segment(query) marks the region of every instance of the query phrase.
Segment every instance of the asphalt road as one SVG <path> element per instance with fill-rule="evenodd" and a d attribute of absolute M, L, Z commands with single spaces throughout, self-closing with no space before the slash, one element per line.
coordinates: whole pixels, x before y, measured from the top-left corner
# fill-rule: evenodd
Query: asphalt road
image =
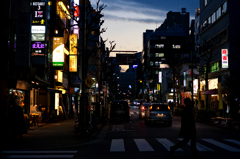
<path fill-rule="evenodd" d="M 138 108 L 131 108 L 131 122 L 119 122 L 111 123 L 105 126 L 100 137 L 102 140 L 96 143 L 82 146 L 78 148 L 78 153 L 73 157 L 76 158 L 87 159 L 91 158 L 95 159 L 119 159 L 123 158 L 130 159 L 134 159 L 161 158 L 166 159 L 171 158 L 169 151 L 169 146 L 179 142 L 178 134 L 180 129 L 180 118 L 176 117 L 173 118 L 173 123 L 172 127 L 168 127 L 164 125 L 160 124 L 155 124 L 146 126 L 143 119 L 139 119 Z M 227 158 L 235 159 L 239 159 L 240 153 L 240 138 L 239 134 L 231 131 L 225 130 L 207 125 L 198 123 L 196 124 L 197 132 L 197 141 L 198 149 L 202 155 L 202 159 L 229 159 Z M 189 145 L 182 146 L 182 148 L 175 152 L 176 159 L 191 158 L 191 150 Z"/>
<path fill-rule="evenodd" d="M 122 158 L 129 159 L 138 159 L 159 158 L 166 159 L 171 158 L 169 151 L 170 146 L 180 141 L 178 135 L 180 128 L 180 117 L 174 117 L 172 127 L 169 127 L 162 124 L 154 124 L 146 126 L 143 119 L 139 119 L 139 108 L 130 108 L 131 122 L 121 122 L 107 123 L 101 130 L 94 140 L 90 142 L 69 147 L 54 148 L 45 150 L 44 149 L 26 152 L 26 148 L 24 151 L 13 151 L 10 156 L 14 158 L 63 158 L 86 159 L 118 159 Z M 239 133 L 234 132 L 199 123 L 196 123 L 197 133 L 197 147 L 201 154 L 203 159 L 239 159 L 240 153 L 240 137 Z M 185 145 L 180 149 L 175 152 L 176 159 L 191 158 L 191 150 L 189 145 Z"/>

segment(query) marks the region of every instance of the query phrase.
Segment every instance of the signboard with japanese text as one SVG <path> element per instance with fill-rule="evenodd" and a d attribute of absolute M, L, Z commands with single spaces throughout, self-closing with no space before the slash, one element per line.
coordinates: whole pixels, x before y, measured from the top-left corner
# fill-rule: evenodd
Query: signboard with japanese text
<path fill-rule="evenodd" d="M 52 58 L 53 66 L 59 67 L 64 65 L 64 41 L 63 37 L 53 37 L 53 49 Z"/>
<path fill-rule="evenodd" d="M 228 68 L 228 49 L 223 49 L 221 50 L 222 60 L 222 68 Z"/>
<path fill-rule="evenodd" d="M 47 52 L 47 47 L 46 36 L 47 30 L 46 31 L 47 21 L 46 22 L 47 13 L 46 2 L 42 2 L 35 0 L 33 1 L 35 2 L 30 2 L 31 10 L 32 10 L 31 33 L 32 33 L 31 38 L 31 53 L 33 65 L 45 65 L 46 61 L 46 59 L 45 55 Z"/>
<path fill-rule="evenodd" d="M 77 34 L 70 34 L 69 39 L 69 43 L 70 55 L 73 54 L 75 54 L 76 56 L 77 52 Z"/>
<path fill-rule="evenodd" d="M 70 53 L 69 58 L 69 72 L 77 72 L 77 55 L 71 55 Z"/>

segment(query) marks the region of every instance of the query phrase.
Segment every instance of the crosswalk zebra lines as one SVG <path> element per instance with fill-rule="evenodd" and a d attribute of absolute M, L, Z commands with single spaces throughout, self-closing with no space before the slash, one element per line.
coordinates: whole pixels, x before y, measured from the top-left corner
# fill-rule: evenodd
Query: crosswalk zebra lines
<path fill-rule="evenodd" d="M 48 158 L 49 159 L 54 158 L 61 159 L 65 158 L 64 159 L 72 158 L 75 156 L 73 155 L 77 153 L 77 150 L 65 151 L 67 150 L 63 151 L 59 150 L 60 151 L 2 151 L 1 154 L 1 158 L 5 158 L 26 159 L 33 158 L 44 159 Z"/>
<path fill-rule="evenodd" d="M 223 139 L 223 142 L 218 141 L 217 141 L 213 139 L 200 139 L 201 143 L 197 142 L 196 145 L 198 151 L 208 151 L 210 152 L 217 151 L 213 149 L 215 148 L 210 148 L 208 147 L 209 145 L 214 147 L 216 148 L 217 147 L 230 152 L 240 152 L 240 146 L 239 148 L 240 142 L 240 141 L 239 141 L 232 139 Z M 133 139 L 135 144 L 138 149 L 138 151 L 145 152 L 155 151 L 149 142 L 145 139 Z M 112 139 L 110 148 L 110 152 L 124 152 L 126 151 L 125 146 L 124 139 Z M 168 151 L 170 151 L 170 146 L 174 146 L 172 145 L 176 144 L 166 138 L 154 138 Z M 175 151 L 182 151 L 184 150 L 180 148 Z M 179 141 L 183 139 L 182 138 L 178 138 Z M 203 145 L 204 143 L 208 145 L 208 146 L 205 146 Z M 188 144 L 190 147 L 190 142 Z M 231 146 L 227 144 L 232 144 Z M 228 142 L 226 143 L 222 143 L 224 142 Z"/>

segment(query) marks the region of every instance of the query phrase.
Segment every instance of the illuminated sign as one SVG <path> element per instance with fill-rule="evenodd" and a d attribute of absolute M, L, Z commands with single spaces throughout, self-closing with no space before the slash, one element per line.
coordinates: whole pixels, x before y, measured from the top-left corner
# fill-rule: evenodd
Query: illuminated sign
<path fill-rule="evenodd" d="M 36 33 L 32 34 L 31 39 L 31 41 L 45 41 L 45 34 L 34 34 Z"/>
<path fill-rule="evenodd" d="M 35 42 L 32 44 L 32 48 L 35 49 L 44 49 L 45 47 L 45 46 L 44 42 Z"/>
<path fill-rule="evenodd" d="M 31 33 L 45 33 L 46 31 L 45 30 L 45 26 L 32 26 Z"/>
<path fill-rule="evenodd" d="M 69 43 L 70 54 L 77 54 L 77 47 L 76 49 L 77 45 L 77 34 L 72 34 L 69 36 L 69 40 L 70 44 Z"/>
<path fill-rule="evenodd" d="M 45 25 L 45 20 L 43 19 L 39 20 L 34 20 L 33 19 L 32 24 L 41 25 Z"/>
<path fill-rule="evenodd" d="M 159 75 L 158 82 L 161 83 L 162 83 L 162 72 L 160 71 L 159 70 L 158 75 Z"/>
<path fill-rule="evenodd" d="M 222 68 L 228 68 L 228 49 L 223 49 L 221 50 L 222 58 Z"/>
<path fill-rule="evenodd" d="M 70 55 L 69 58 L 69 72 L 77 72 L 77 55 Z"/>
<path fill-rule="evenodd" d="M 53 56 L 52 54 L 53 58 L 52 56 L 53 63 L 53 66 L 63 66 L 64 64 L 64 41 L 63 37 L 53 37 Z"/>
<path fill-rule="evenodd" d="M 63 82 L 63 72 L 59 70 L 56 72 L 58 73 L 57 77 L 57 81 L 61 83 Z"/>

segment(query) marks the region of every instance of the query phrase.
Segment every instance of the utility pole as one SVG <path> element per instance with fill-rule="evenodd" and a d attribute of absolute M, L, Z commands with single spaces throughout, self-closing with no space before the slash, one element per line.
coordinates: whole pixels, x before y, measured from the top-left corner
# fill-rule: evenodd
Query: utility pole
<path fill-rule="evenodd" d="M 86 35 L 86 0 L 83 0 L 82 3 L 83 10 L 80 18 L 82 18 L 82 51 L 82 66 L 81 71 L 82 69 L 82 81 L 83 79 L 82 86 L 82 91 L 80 103 L 80 121 L 82 126 L 85 127 L 87 122 L 87 100 L 85 99 L 86 97 L 86 86 L 84 80 L 85 82 L 87 71 L 86 67 L 87 61 L 85 60 L 87 60 L 86 56 L 87 52 Z M 80 3 L 78 4 L 81 4 L 81 0 Z"/>

